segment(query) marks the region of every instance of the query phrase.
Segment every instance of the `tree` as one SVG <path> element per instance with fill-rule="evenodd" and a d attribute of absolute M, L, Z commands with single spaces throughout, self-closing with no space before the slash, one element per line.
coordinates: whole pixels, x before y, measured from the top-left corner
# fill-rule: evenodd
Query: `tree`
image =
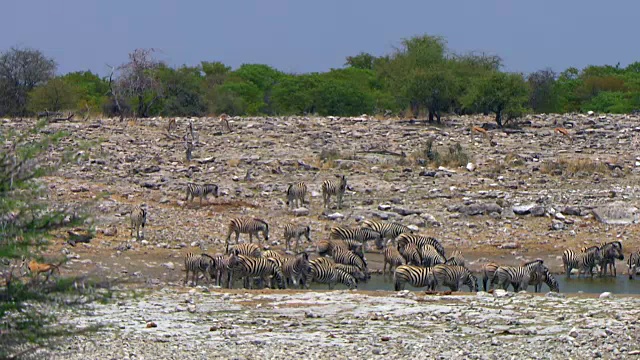
<path fill-rule="evenodd" d="M 529 106 L 537 113 L 549 113 L 557 111 L 557 107 L 558 101 L 555 89 L 556 75 L 554 71 L 549 68 L 537 71 L 528 75 L 527 80 L 530 90 Z"/>
<path fill-rule="evenodd" d="M 189 67 L 185 66 L 175 69 L 162 65 L 157 69 L 157 76 L 162 86 L 164 97 L 162 101 L 157 103 L 160 107 L 160 114 L 167 116 L 201 116 L 205 114 L 207 110 L 203 89 L 204 85 L 204 78 L 199 67 Z"/>
<path fill-rule="evenodd" d="M 102 78 L 95 74 L 89 71 L 80 71 L 76 72 L 72 72 L 59 77 L 68 84 L 72 84 L 77 92 L 77 97 L 75 107 L 77 109 L 94 109 L 98 111 L 108 100 L 109 88 L 109 84 L 105 78 Z"/>
<path fill-rule="evenodd" d="M 50 80 L 45 84 L 37 87 L 29 93 L 29 97 L 28 108 L 30 112 L 34 113 L 45 110 L 50 111 L 56 111 L 74 109 L 80 96 L 80 92 L 78 87 L 62 78 L 58 77 Z"/>
<path fill-rule="evenodd" d="M 353 68 L 369 70 L 373 70 L 374 64 L 376 57 L 368 53 L 362 52 L 357 55 L 353 56 L 347 56 L 345 65 Z"/>
<path fill-rule="evenodd" d="M 4 132 L 0 138 L 0 281 L 4 284 L 0 288 L 0 358 L 19 358 L 39 346 L 45 346 L 59 338 L 89 330 L 76 328 L 72 325 L 58 324 L 55 314 L 61 308 L 79 307 L 77 295 L 83 295 L 87 301 L 104 297 L 96 293 L 78 293 L 75 287 L 82 281 L 78 278 L 61 278 L 53 282 L 44 282 L 20 275 L 20 263 L 23 258 L 41 261 L 40 252 L 46 248 L 51 231 L 83 225 L 84 219 L 79 209 L 71 206 L 60 207 L 48 202 L 46 194 L 47 188 L 38 179 L 51 173 L 63 163 L 73 160 L 78 148 L 71 152 L 60 151 L 60 142 L 67 134 L 45 130 L 46 120 L 29 129 L 21 129 L 19 134 L 15 131 Z M 62 264 L 61 260 L 56 260 L 55 264 Z"/>
<path fill-rule="evenodd" d="M 28 114 L 27 106 L 28 98 L 28 93 L 36 87 L 45 83 L 54 76 L 56 65 L 53 59 L 45 57 L 43 53 L 38 50 L 31 49 L 12 48 L 0 54 L 0 115 L 23 116 Z"/>
<path fill-rule="evenodd" d="M 273 111 L 271 98 L 273 87 L 283 78 L 284 74 L 281 72 L 267 65 L 259 64 L 242 64 L 237 70 L 233 72 L 234 75 L 247 82 L 254 84 L 262 93 L 262 107 L 258 109 L 259 112 L 272 115 Z M 251 99 L 250 102 L 254 102 Z"/>
<path fill-rule="evenodd" d="M 493 72 L 485 77 L 476 81 L 465 101 L 467 107 L 471 107 L 477 111 L 490 111 L 495 113 L 495 120 L 499 127 L 503 127 L 503 117 L 504 113 L 521 113 L 528 99 L 528 88 L 521 74 L 513 73 Z"/>
<path fill-rule="evenodd" d="M 162 96 L 162 87 L 155 75 L 157 70 L 161 63 L 153 58 L 154 49 L 137 49 L 129 55 L 129 62 L 121 65 L 117 68 L 118 76 L 116 80 L 112 85 L 112 89 L 111 94 L 117 104 L 124 99 L 135 109 L 134 115 L 138 117 L 149 117 L 149 111 L 152 107 Z"/>

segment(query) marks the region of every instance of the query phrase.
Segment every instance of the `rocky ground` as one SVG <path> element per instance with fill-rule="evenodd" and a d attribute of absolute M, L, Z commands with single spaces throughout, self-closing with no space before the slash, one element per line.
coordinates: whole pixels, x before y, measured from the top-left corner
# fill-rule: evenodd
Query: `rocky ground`
<path fill-rule="evenodd" d="M 153 351 L 166 351 L 164 358 L 206 357 L 203 352 L 226 358 L 235 350 L 247 357 L 284 358 L 283 352 L 307 358 L 345 357 L 345 353 L 369 358 L 375 354 L 428 356 L 436 353 L 455 358 L 490 357 L 477 349 L 490 349 L 489 354 L 511 354 L 515 358 L 566 354 L 570 358 L 628 355 L 637 348 L 625 337 L 638 335 L 623 330 L 630 315 L 638 319 L 635 300 L 556 299 L 526 295 L 496 299 L 489 296 L 415 299 L 345 292 L 273 293 L 191 293 L 197 307 L 195 314 L 175 308 L 190 306 L 173 293 L 183 290 L 182 259 L 187 252 L 222 252 L 228 220 L 238 216 L 261 217 L 271 224 L 270 248 L 282 248 L 282 228 L 287 221 L 311 226 L 313 241 L 326 237 L 332 225 L 352 225 L 369 218 L 389 219 L 414 227 L 419 233 L 439 238 L 448 251 L 459 248 L 475 272 L 489 259 L 510 265 L 540 257 L 556 272 L 561 271 L 561 251 L 613 240 L 622 240 L 626 254 L 640 247 L 637 222 L 640 163 L 640 116 L 586 115 L 538 115 L 528 117 L 519 129 L 489 130 L 490 139 L 470 128 L 492 123 L 489 117 L 452 117 L 442 126 L 398 119 L 290 117 L 286 118 L 233 118 L 230 134 L 213 118 L 177 119 L 177 129 L 167 130 L 168 119 L 157 118 L 123 122 L 113 119 L 53 123 L 48 130 L 66 130 L 73 136 L 63 144 L 77 148 L 78 160 L 45 179 L 51 201 L 67 206 L 86 206 L 97 231 L 89 243 L 70 244 L 68 233 L 57 234 L 47 255 L 53 258 L 67 255 L 72 260 L 63 266 L 62 273 L 131 281 L 134 286 L 154 292 L 147 300 L 99 308 L 81 319 L 117 322 L 120 330 L 105 332 L 96 343 L 69 343 L 74 353 L 87 354 L 124 342 L 132 346 L 116 348 L 120 355 L 135 353 L 140 359 Z M 321 182 L 346 173 L 349 185 L 342 209 L 322 210 Z M 222 195 L 201 205 L 184 202 L 186 182 L 219 184 Z M 289 210 L 284 202 L 287 185 L 304 180 L 312 193 L 306 209 Z M 149 213 L 144 241 L 131 241 L 128 214 L 133 206 L 146 203 Z M 430 140 L 444 159 L 457 143 L 469 157 L 462 166 L 429 163 L 427 153 Z M 183 137 L 192 122 L 196 139 L 192 161 L 186 161 Z M 24 129 L 30 122 L 2 119 L 0 129 Z M 381 268 L 380 254 L 366 254 L 373 269 Z M 570 138 L 553 131 L 557 125 L 569 129 Z M 193 334 L 193 343 L 178 336 L 186 332 Z M 143 328 L 147 321 L 156 321 L 158 328 Z M 276 335 L 278 348 L 265 336 Z M 283 301 L 298 305 L 274 306 Z M 610 318 L 616 326 L 603 325 Z"/>

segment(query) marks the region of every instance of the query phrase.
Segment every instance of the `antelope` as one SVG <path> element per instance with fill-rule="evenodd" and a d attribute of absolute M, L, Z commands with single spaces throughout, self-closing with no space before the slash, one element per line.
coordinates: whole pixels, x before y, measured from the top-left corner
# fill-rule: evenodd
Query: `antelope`
<path fill-rule="evenodd" d="M 57 264 L 47 263 L 40 263 L 32 259 L 28 264 L 28 268 L 31 274 L 35 274 L 36 278 L 42 273 L 46 273 L 46 277 L 45 282 L 48 281 L 49 277 L 56 271 L 60 274 L 59 268 L 63 261 Z M 27 260 L 23 260 L 23 262 L 25 261 Z"/>
<path fill-rule="evenodd" d="M 491 134 L 485 129 L 481 127 L 475 126 L 472 127 L 472 132 L 476 132 L 481 134 L 486 138 L 487 138 L 492 146 L 493 146 L 497 145 L 497 143 L 493 141 Z"/>
<path fill-rule="evenodd" d="M 573 144 L 573 140 L 569 132 L 566 128 L 558 127 L 557 126 L 554 130 L 554 133 L 559 133 L 568 138 Z"/>
<path fill-rule="evenodd" d="M 231 132 L 232 132 L 228 120 L 228 115 L 225 113 L 224 113 L 219 116 L 220 120 L 220 122 L 226 131 Z"/>
<path fill-rule="evenodd" d="M 176 119 L 174 118 L 170 118 L 168 121 L 167 128 L 167 132 L 170 133 L 175 130 L 176 130 L 177 126 Z"/>

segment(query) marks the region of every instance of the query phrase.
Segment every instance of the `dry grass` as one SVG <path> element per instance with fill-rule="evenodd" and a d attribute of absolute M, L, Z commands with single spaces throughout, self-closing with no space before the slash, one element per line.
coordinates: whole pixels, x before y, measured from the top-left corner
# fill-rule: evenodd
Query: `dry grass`
<path fill-rule="evenodd" d="M 588 176 L 596 173 L 601 174 L 606 174 L 610 172 L 609 168 L 605 162 L 584 158 L 577 159 L 559 159 L 543 163 L 541 169 L 541 173 L 559 176 L 560 175 L 565 175 Z"/>
<path fill-rule="evenodd" d="M 230 159 L 227 161 L 227 165 L 230 167 L 236 167 L 240 164 L 241 160 L 236 158 L 232 159 Z"/>
<path fill-rule="evenodd" d="M 427 141 L 424 147 L 413 152 L 409 157 L 412 160 L 419 165 L 423 166 L 432 165 L 436 167 L 442 166 L 455 167 L 465 166 L 468 163 L 472 161 L 472 158 L 459 143 L 449 146 L 446 151 L 441 151 L 434 147 L 434 139 L 432 138 Z"/>

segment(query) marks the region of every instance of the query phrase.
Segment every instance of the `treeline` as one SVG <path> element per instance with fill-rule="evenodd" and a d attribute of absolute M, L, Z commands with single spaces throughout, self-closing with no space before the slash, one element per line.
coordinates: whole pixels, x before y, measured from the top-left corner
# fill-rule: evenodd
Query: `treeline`
<path fill-rule="evenodd" d="M 127 117 L 170 116 L 199 116 L 224 113 L 231 115 L 274 115 L 313 114 L 326 115 L 393 114 L 404 116 L 428 117 L 429 121 L 439 121 L 443 114 L 493 113 L 500 125 L 527 112 L 556 113 L 591 111 L 613 113 L 626 113 L 640 108 L 640 61 L 623 68 L 616 66 L 589 66 L 581 70 L 571 67 L 558 75 L 547 68 L 527 75 L 501 71 L 502 63 L 500 57 L 477 53 L 461 54 L 451 52 L 443 38 L 425 35 L 403 40 L 398 48 L 389 54 L 378 57 L 365 53 L 347 57 L 345 67 L 321 73 L 288 74 L 263 64 L 245 64 L 235 69 L 218 62 L 203 62 L 196 66 L 171 67 L 155 58 L 153 49 L 139 49 L 130 54 L 128 62 L 113 68 L 110 75 L 102 78 L 90 71 L 74 72 L 55 77 L 56 63 L 37 50 L 12 48 L 0 55 L 0 116 L 30 116 L 42 111 L 71 111 Z"/>

